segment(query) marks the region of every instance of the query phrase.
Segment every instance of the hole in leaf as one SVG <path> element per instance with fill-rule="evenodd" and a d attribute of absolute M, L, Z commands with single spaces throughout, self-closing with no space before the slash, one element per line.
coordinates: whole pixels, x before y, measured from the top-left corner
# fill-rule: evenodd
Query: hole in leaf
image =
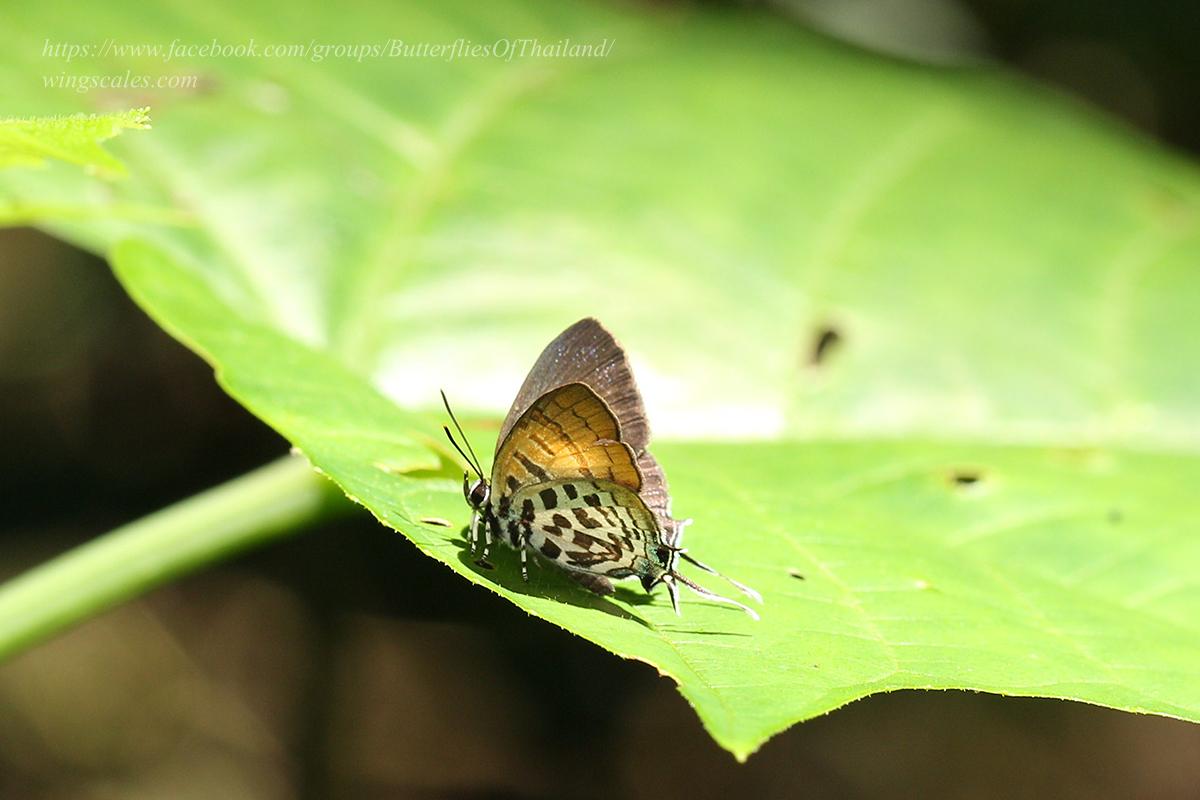
<path fill-rule="evenodd" d="M 958 467 L 950 470 L 947 476 L 948 481 L 952 487 L 964 491 L 973 491 L 981 489 L 985 478 L 983 470 L 970 467 Z"/>
<path fill-rule="evenodd" d="M 817 328 L 813 338 L 809 358 L 809 365 L 815 367 L 822 365 L 827 359 L 831 353 L 843 340 L 842 335 L 837 328 L 827 324 Z"/>

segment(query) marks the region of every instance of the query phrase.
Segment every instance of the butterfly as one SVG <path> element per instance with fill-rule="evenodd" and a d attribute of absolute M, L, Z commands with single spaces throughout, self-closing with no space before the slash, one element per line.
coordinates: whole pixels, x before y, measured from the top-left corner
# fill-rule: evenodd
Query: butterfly
<path fill-rule="evenodd" d="M 459 445 L 448 426 L 443 426 L 448 439 L 474 473 L 464 472 L 463 494 L 473 513 L 467 532 L 472 554 L 480 554 L 479 564 L 486 567 L 493 542 L 499 541 L 520 551 L 522 577 L 528 581 L 528 553 L 558 566 L 581 585 L 602 596 L 614 593 L 613 580 L 637 578 L 648 593 L 659 584 L 666 585 L 674 611 L 679 614 L 678 584 L 709 600 L 736 606 L 758 620 L 755 610 L 710 591 L 678 572 L 680 559 L 722 578 L 761 604 L 760 594 L 691 557 L 681 545 L 683 530 L 692 520 L 674 520 L 664 471 L 647 449 L 650 434 L 643 403 L 624 350 L 598 321 L 588 317 L 567 328 L 543 350 L 527 377 L 502 424 L 489 480 L 442 393 L 444 405 L 467 450 Z"/>

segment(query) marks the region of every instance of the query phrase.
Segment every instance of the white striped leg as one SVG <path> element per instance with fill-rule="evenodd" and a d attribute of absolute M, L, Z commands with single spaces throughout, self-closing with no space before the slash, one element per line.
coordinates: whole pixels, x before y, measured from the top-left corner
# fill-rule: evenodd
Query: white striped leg
<path fill-rule="evenodd" d="M 527 526 L 523 526 L 520 553 L 521 568 L 523 581 L 528 581 L 527 553 L 530 546 L 531 529 Z"/>
<path fill-rule="evenodd" d="M 494 566 L 488 561 L 493 541 L 493 531 L 489 520 L 487 514 L 481 515 L 481 523 L 484 544 L 480 557 L 476 562 L 479 566 L 490 569 Z"/>

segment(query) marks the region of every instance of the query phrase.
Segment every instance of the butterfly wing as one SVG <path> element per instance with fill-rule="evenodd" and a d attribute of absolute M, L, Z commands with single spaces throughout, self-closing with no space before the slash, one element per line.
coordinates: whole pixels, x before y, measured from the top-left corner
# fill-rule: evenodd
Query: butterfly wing
<path fill-rule="evenodd" d="M 640 497 L 657 518 L 665 542 L 673 546 L 677 546 L 681 531 L 680 523 L 671 516 L 671 502 L 664 471 L 655 458 L 647 451 L 642 451 L 637 460 L 638 469 L 642 477 L 642 487 Z"/>
<path fill-rule="evenodd" d="M 546 346 L 530 371 L 501 427 L 500 440 L 504 439 L 520 417 L 537 400 L 551 390 L 569 383 L 583 383 L 593 390 L 604 402 L 618 421 L 622 440 L 639 453 L 647 447 L 650 436 L 644 407 L 624 351 L 611 334 L 595 318 L 585 318 L 570 326 Z"/>
<path fill-rule="evenodd" d="M 501 444 L 524 413 L 541 397 L 553 389 L 568 383 L 582 383 L 592 389 L 603 401 L 617 422 L 621 440 L 632 448 L 642 483 L 640 491 L 643 500 L 656 516 L 669 543 L 675 543 L 677 524 L 671 517 L 669 493 L 663 470 L 647 449 L 650 436 L 644 405 L 625 352 L 618 342 L 596 319 L 590 317 L 578 321 L 560 334 L 541 353 L 522 386 L 501 428 L 500 439 Z"/>
<path fill-rule="evenodd" d="M 522 486 L 579 478 L 609 481 L 635 492 L 642 488 L 642 479 L 634 452 L 629 445 L 621 441 L 618 423 L 610 409 L 588 386 L 580 383 L 570 383 L 547 392 L 526 409 L 501 442 L 493 464 L 492 485 L 501 495 L 501 505 Z"/>
<path fill-rule="evenodd" d="M 577 479 L 524 486 L 513 495 L 510 516 L 513 525 L 523 527 L 531 547 L 568 570 L 617 579 L 637 574 L 637 566 L 645 566 L 648 548 L 658 545 L 658 528 L 653 514 L 633 490 L 607 481 Z"/>

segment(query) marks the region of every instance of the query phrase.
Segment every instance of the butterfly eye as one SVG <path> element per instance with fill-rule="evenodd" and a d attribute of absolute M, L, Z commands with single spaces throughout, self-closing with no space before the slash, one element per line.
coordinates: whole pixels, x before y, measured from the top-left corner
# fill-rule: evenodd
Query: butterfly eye
<path fill-rule="evenodd" d="M 658 546 L 655 551 L 655 554 L 657 559 L 661 565 L 666 566 L 670 563 L 671 550 L 665 546 Z"/>

